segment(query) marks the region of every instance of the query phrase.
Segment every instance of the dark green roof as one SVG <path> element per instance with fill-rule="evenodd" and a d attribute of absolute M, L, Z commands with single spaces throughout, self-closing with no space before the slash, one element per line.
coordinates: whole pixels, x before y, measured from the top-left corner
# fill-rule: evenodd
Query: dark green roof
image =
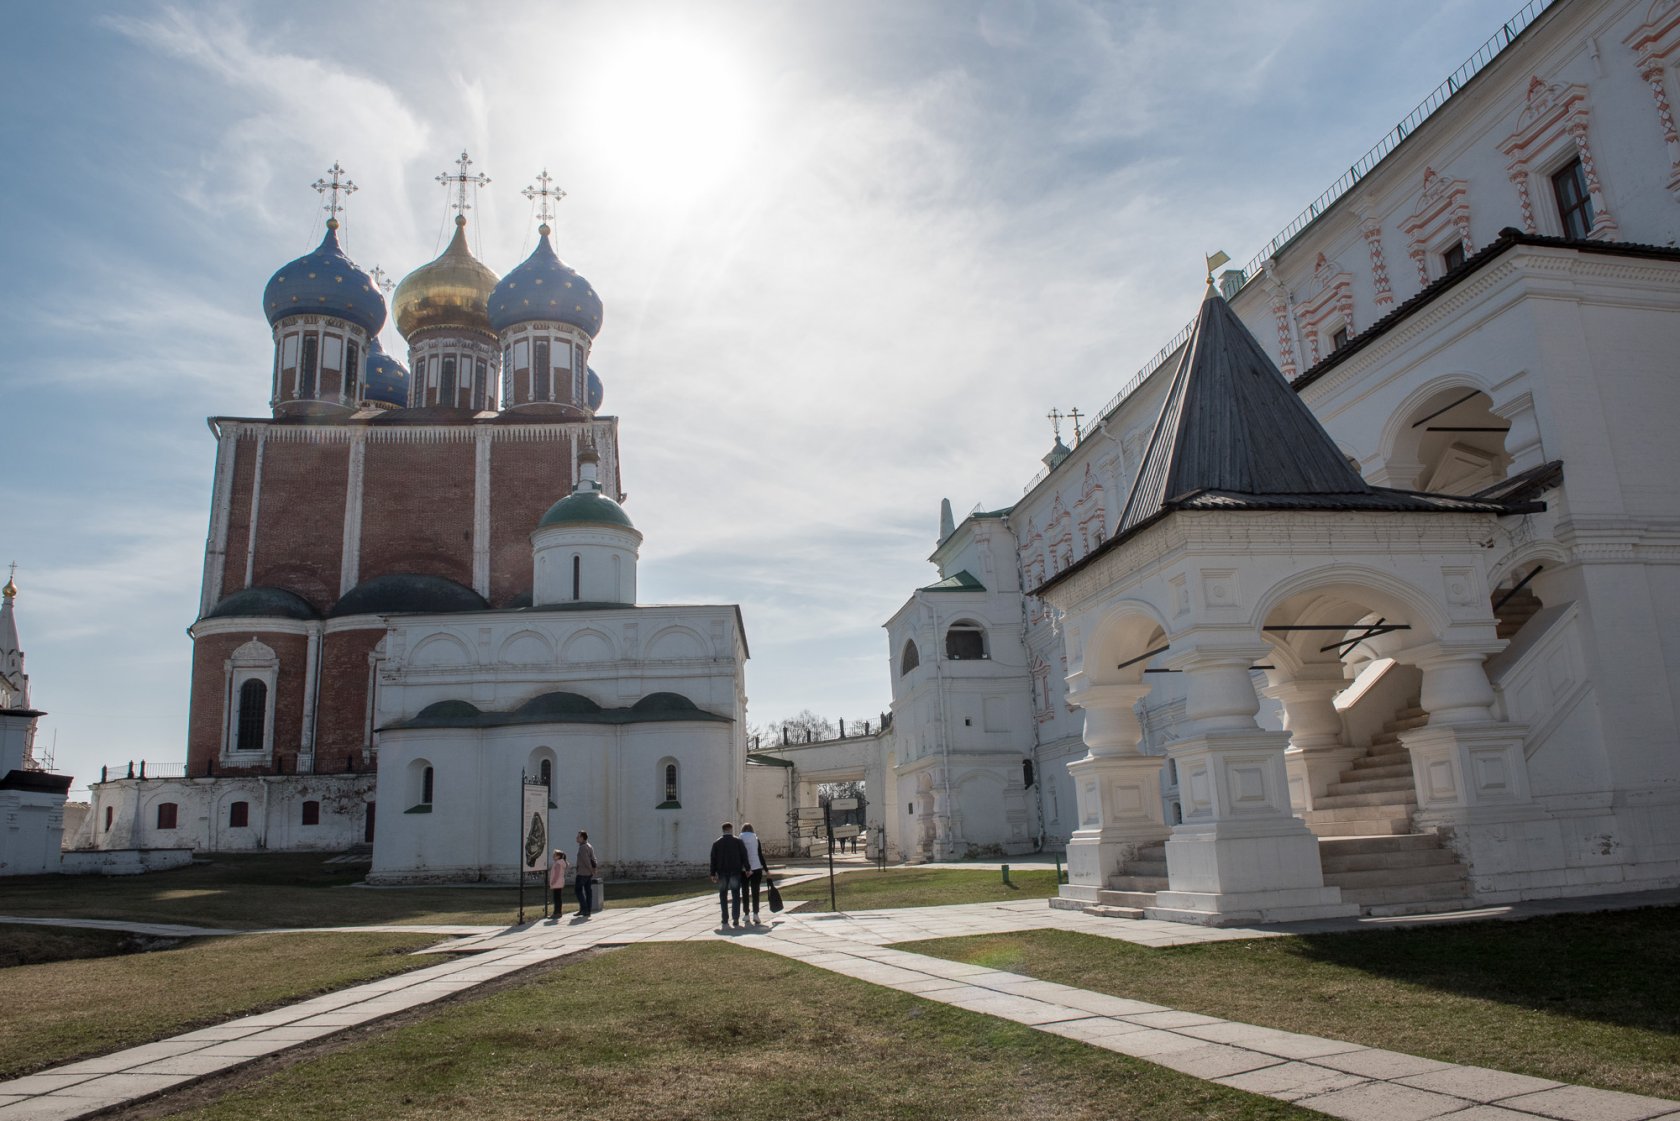
<path fill-rule="evenodd" d="M 257 586 L 244 589 L 225 598 L 206 614 L 204 618 L 250 617 L 272 617 L 311 620 L 319 618 L 318 612 L 302 597 L 288 590 L 267 586 Z"/>
<path fill-rule="evenodd" d="M 684 695 L 668 692 L 658 692 L 647 695 L 628 708 L 604 708 L 588 697 L 565 691 L 554 691 L 536 696 L 510 712 L 483 711 L 465 700 L 447 700 L 430 704 L 414 717 L 387 725 L 379 730 L 438 728 L 475 728 L 530 724 L 564 723 L 583 724 L 621 724 L 676 721 L 730 723 L 731 718 L 701 709 Z"/>
<path fill-rule="evenodd" d="M 328 612 L 329 617 L 368 614 L 419 613 L 448 613 L 486 610 L 489 606 L 486 600 L 471 589 L 446 578 L 408 573 L 390 573 L 361 582 L 339 599 Z"/>
<path fill-rule="evenodd" d="M 749 753 L 746 758 L 749 764 L 765 765 L 789 768 L 795 767 L 793 761 L 771 755 L 760 753 Z"/>
<path fill-rule="evenodd" d="M 962 570 L 949 577 L 920 589 L 926 591 L 971 591 L 975 590 L 984 591 L 985 587 L 979 580 L 966 570 Z"/>
<path fill-rule="evenodd" d="M 600 491 L 583 490 L 572 494 L 554 503 L 538 522 L 538 527 L 572 524 L 595 524 L 614 525 L 634 529 L 633 524 L 620 505 Z"/>

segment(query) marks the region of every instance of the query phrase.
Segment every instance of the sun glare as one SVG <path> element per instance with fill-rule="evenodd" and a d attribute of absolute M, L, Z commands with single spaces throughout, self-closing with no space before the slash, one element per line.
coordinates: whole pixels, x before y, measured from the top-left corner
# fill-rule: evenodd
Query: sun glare
<path fill-rule="evenodd" d="M 736 165 L 751 128 L 752 104 L 743 62 L 727 44 L 691 29 L 647 28 L 599 52 L 587 91 L 587 125 L 594 135 L 594 157 L 617 169 L 626 190 L 659 196 L 689 195 L 724 178 Z"/>

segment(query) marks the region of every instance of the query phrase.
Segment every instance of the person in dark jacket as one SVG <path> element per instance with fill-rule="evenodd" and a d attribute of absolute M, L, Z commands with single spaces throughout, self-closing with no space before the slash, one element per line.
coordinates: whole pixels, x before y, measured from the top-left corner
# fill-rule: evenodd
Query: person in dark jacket
<path fill-rule="evenodd" d="M 722 929 L 742 926 L 742 883 L 749 864 L 748 852 L 742 841 L 733 834 L 733 823 L 725 822 L 721 828 L 721 835 L 713 844 L 710 857 L 710 871 L 712 882 L 718 884 L 721 915 L 720 925 Z"/>

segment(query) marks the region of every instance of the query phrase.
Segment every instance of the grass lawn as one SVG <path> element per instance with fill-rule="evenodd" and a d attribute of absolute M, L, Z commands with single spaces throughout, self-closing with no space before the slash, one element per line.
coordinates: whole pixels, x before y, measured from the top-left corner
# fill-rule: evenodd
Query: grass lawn
<path fill-rule="evenodd" d="M 329 854 L 216 855 L 208 862 L 170 871 L 123 877 L 39 876 L 0 880 L 0 915 L 74 917 L 174 923 L 240 929 L 381 924 L 513 924 L 517 914 L 518 889 L 511 887 L 366 888 L 353 886 L 365 876 L 366 866 L 326 864 Z M 680 881 L 608 881 L 606 891 L 608 907 L 640 906 L 713 890 L 707 879 Z M 544 890 L 531 886 L 526 889 L 527 918 L 541 911 Z M 567 888 L 567 912 L 574 905 Z"/>
<path fill-rule="evenodd" d="M 436 942 L 436 936 L 418 935 L 321 933 L 191 939 L 173 948 L 144 953 L 16 966 L 0 971 L 0 1078 L 11 1078 L 63 1062 L 120 1049 L 365 981 L 436 963 L 438 958 L 408 956 L 408 952 Z M 0 938 L 8 938 L 17 927 L 0 927 Z"/>
<path fill-rule="evenodd" d="M 1321 1115 L 1222 1087 L 1001 1020 L 938 1005 L 740 947 L 710 943 L 637 945 L 543 974 L 520 986 L 438 1010 L 432 1015 L 264 1077 L 198 1109 L 170 1116 L 202 1119 L 307 1121 L 463 1117 L 492 1121 L 574 1115 L 613 1119 L 919 1119 L 1042 1118 L 1073 1119 L 1321 1119 Z"/>
<path fill-rule="evenodd" d="M 836 876 L 836 895 L 840 911 L 855 911 L 1048 898 L 1057 894 L 1055 870 L 1011 870 L 1011 885 L 1005 887 L 998 870 L 891 868 L 884 871 L 868 870 L 849 871 Z M 781 890 L 786 902 L 808 900 L 801 912 L 829 911 L 829 885 L 826 873 L 817 879 Z"/>
<path fill-rule="evenodd" d="M 1411 929 L 1268 939 L 1157 949 L 1075 933 L 1050 931 L 917 942 L 901 948 L 1201 1013 L 1429 1057 L 1635 1093 L 1680 1099 L 1680 907 Z"/>

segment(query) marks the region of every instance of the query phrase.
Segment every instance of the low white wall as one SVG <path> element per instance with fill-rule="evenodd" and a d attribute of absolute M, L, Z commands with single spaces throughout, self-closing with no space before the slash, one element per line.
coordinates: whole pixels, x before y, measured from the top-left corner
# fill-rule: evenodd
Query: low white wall
<path fill-rule="evenodd" d="M 191 863 L 193 850 L 186 848 L 164 849 L 131 849 L 67 852 L 62 855 L 61 873 L 71 875 L 133 875 L 182 867 Z"/>

